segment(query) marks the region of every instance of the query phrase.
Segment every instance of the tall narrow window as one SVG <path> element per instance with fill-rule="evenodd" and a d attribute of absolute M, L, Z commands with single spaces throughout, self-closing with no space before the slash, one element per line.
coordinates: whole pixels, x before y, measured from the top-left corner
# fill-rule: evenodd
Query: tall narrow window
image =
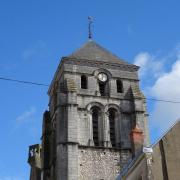
<path fill-rule="evenodd" d="M 84 75 L 82 75 L 81 78 L 81 89 L 87 89 L 87 85 L 88 81 L 87 83 L 87 77 Z"/>
<path fill-rule="evenodd" d="M 101 96 L 106 96 L 107 95 L 106 91 L 105 87 L 106 89 L 106 84 L 101 82 L 99 82 L 99 89 Z"/>
<path fill-rule="evenodd" d="M 94 146 L 99 146 L 99 142 L 98 131 L 98 126 L 99 112 L 97 108 L 93 108 L 92 111 L 92 117 L 93 131 L 93 136 Z"/>
<path fill-rule="evenodd" d="M 110 127 L 109 125 L 110 129 L 110 140 L 113 148 L 114 147 L 116 146 L 115 131 L 115 122 L 116 110 L 114 109 L 110 109 L 109 112 L 109 123 Z"/>
<path fill-rule="evenodd" d="M 117 90 L 118 93 L 123 93 L 123 85 L 121 80 L 116 80 Z"/>

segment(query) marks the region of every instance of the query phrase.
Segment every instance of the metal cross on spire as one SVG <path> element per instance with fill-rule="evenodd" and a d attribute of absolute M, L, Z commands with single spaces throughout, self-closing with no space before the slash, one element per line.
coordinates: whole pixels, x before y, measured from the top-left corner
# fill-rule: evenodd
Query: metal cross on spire
<path fill-rule="evenodd" d="M 89 16 L 88 17 L 88 22 L 89 20 L 88 27 L 88 32 L 89 30 L 88 38 L 91 39 L 92 39 L 92 29 L 93 17 Z"/>

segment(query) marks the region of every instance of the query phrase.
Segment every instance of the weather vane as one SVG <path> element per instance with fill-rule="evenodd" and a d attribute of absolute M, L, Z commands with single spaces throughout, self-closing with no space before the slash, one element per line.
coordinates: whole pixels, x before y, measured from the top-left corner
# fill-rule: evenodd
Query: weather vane
<path fill-rule="evenodd" d="M 89 22 L 88 27 L 89 35 L 89 39 L 92 39 L 92 29 L 93 17 L 89 16 L 88 15 L 88 20 Z"/>

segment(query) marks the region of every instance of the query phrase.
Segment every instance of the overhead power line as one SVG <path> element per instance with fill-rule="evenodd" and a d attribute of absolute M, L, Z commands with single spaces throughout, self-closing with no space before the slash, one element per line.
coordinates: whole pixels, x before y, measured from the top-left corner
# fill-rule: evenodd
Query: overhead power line
<path fill-rule="evenodd" d="M 19 80 L 15 79 L 8 78 L 0 77 L 0 80 L 2 80 L 14 82 L 26 84 L 36 85 L 40 86 L 44 86 L 48 87 L 49 85 L 41 83 L 34 82 L 28 81 Z"/>
<path fill-rule="evenodd" d="M 157 101 L 171 103 L 178 103 L 176 104 L 180 103 L 180 101 L 175 101 L 167 100 L 159 99 L 149 98 L 145 98 L 148 100 Z"/>
<path fill-rule="evenodd" d="M 8 78 L 2 77 L 0 77 L 0 80 L 8 81 L 13 82 L 24 84 L 34 85 L 39 86 L 43 86 L 47 87 L 50 85 L 47 84 L 35 82 L 27 81 L 20 80 Z M 170 103 L 180 104 L 180 101 L 167 100 L 161 99 L 150 98 L 146 98 L 147 100 L 156 101 Z"/>

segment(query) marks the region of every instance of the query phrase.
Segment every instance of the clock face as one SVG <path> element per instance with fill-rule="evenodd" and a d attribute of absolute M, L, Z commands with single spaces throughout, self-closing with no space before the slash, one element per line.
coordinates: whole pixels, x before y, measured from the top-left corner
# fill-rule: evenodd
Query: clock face
<path fill-rule="evenodd" d="M 107 81 L 107 75 L 103 73 L 99 73 L 101 74 L 98 74 L 98 79 L 103 82 Z"/>

